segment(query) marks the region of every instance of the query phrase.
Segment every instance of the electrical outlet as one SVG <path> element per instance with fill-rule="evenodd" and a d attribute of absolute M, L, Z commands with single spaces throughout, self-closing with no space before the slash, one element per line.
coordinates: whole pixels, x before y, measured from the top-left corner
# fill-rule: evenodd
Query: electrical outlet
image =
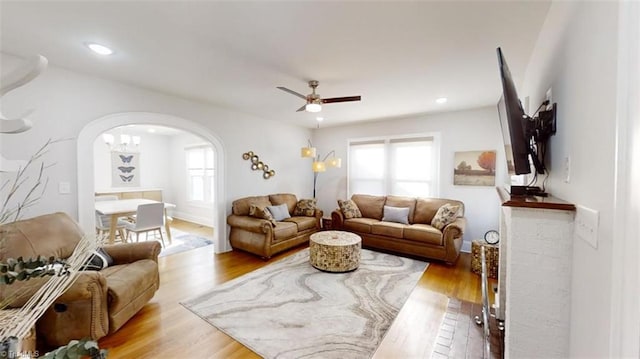
<path fill-rule="evenodd" d="M 597 211 L 583 206 L 577 205 L 576 208 L 576 213 L 574 227 L 574 234 L 588 243 L 594 248 L 597 249 L 599 218 L 599 212 Z"/>
<path fill-rule="evenodd" d="M 571 158 L 568 156 L 567 155 L 564 159 L 564 181 L 565 183 L 569 183 L 570 182 L 571 164 Z"/>

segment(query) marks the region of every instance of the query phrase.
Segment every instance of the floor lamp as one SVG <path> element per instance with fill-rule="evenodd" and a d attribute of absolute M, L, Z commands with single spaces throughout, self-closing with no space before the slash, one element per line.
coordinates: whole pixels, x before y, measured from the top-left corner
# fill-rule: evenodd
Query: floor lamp
<path fill-rule="evenodd" d="M 330 152 L 326 154 L 322 160 L 320 160 L 320 155 L 316 155 L 317 152 L 315 146 L 314 148 L 309 140 L 308 142 L 308 147 L 303 147 L 301 150 L 301 157 L 306 158 L 313 158 L 312 169 L 314 173 L 313 190 L 313 198 L 316 198 L 316 188 L 317 178 L 320 172 L 326 172 L 326 168 L 341 168 L 341 158 L 335 157 L 335 150 L 331 150 Z"/>

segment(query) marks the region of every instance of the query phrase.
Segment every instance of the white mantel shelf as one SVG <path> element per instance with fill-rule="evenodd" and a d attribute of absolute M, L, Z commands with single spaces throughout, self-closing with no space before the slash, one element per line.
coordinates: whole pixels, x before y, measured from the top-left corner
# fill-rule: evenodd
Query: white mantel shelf
<path fill-rule="evenodd" d="M 498 188 L 502 204 L 500 230 L 501 236 L 500 245 L 499 294 L 500 301 L 497 316 L 505 322 L 505 358 L 540 357 L 569 357 L 572 254 L 572 243 L 575 209 L 574 205 L 553 197 L 540 197 L 510 196 L 504 189 Z"/>

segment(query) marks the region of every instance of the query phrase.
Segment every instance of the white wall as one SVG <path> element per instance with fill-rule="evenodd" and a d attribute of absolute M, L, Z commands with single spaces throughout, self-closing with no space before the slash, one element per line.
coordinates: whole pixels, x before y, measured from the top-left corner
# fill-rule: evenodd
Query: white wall
<path fill-rule="evenodd" d="M 520 97 L 530 96 L 532 104 L 540 103 L 547 89 L 552 88 L 554 102 L 558 102 L 557 133 L 550 141 L 551 160 L 550 165 L 551 172 L 548 187 L 550 193 L 567 201 L 599 211 L 598 245 L 596 249 L 574 235 L 573 250 L 570 351 L 572 357 L 608 357 L 610 341 L 611 282 L 613 227 L 615 146 L 616 91 L 617 68 L 618 2 L 554 2 L 552 6 L 531 59 Z M 571 157 L 570 182 L 565 184 L 563 166 L 565 157 Z"/>
<path fill-rule="evenodd" d="M 300 195 L 308 191 L 304 183 L 311 180 L 313 174 L 300 164 L 299 149 L 312 134 L 309 129 L 266 120 L 208 104 L 187 100 L 119 83 L 85 75 L 50 65 L 45 72 L 31 83 L 8 94 L 2 98 L 2 110 L 6 117 L 17 116 L 30 107 L 36 109 L 31 118 L 34 124 L 33 129 L 24 133 L 1 137 L 1 151 L 6 158 L 13 159 L 24 158 L 35 151 L 49 138 L 69 138 L 70 140 L 55 144 L 46 157 L 56 164 L 47 171 L 50 183 L 47 193 L 37 205 L 26 213 L 26 217 L 57 211 L 66 212 L 78 219 L 77 171 L 93 171 L 93 168 L 78 168 L 76 140 L 81 130 L 91 122 L 109 115 L 125 112 L 141 112 L 165 114 L 191 121 L 207 129 L 221 140 L 225 151 L 226 183 L 225 194 L 226 208 L 230 209 L 232 200 L 245 196 L 281 192 L 291 192 Z M 276 176 L 266 181 L 249 169 L 241 154 L 252 149 L 277 172 Z M 2 53 L 2 73 L 7 73 L 16 67 L 24 60 Z M 71 194 L 58 194 L 57 190 L 59 182 L 70 182 Z M 182 129 L 179 120 L 173 127 Z M 83 188 L 93 188 L 93 183 L 88 183 Z"/>
<path fill-rule="evenodd" d="M 464 237 L 465 243 L 463 248 L 470 249 L 470 240 L 483 238 L 484 233 L 490 229 L 498 229 L 499 202 L 495 187 L 467 186 L 453 186 L 454 152 L 463 151 L 496 150 L 498 155 L 497 160 L 497 178 L 503 178 L 506 169 L 503 146 L 496 107 L 487 107 L 480 109 L 420 116 L 413 118 L 393 119 L 355 124 L 355 125 L 324 128 L 314 131 L 313 143 L 321 156 L 334 149 L 337 156 L 343 158 L 343 166 L 339 169 L 328 169 L 318 177 L 317 196 L 319 205 L 328 216 L 337 206 L 336 199 L 345 199 L 347 195 L 347 144 L 349 139 L 368 137 L 436 132 L 440 134 L 440 197 L 460 200 L 465 203 L 465 216 L 468 222 Z M 306 161 L 305 166 L 310 171 L 311 161 Z M 307 184 L 312 189 L 312 181 Z M 495 81 L 499 81 L 497 73 Z"/>

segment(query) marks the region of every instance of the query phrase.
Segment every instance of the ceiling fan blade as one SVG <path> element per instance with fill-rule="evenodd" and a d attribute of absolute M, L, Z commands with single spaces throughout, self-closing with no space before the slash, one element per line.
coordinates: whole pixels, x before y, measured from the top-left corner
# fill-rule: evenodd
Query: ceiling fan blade
<path fill-rule="evenodd" d="M 304 111 L 306 108 L 306 104 L 304 105 L 295 112 L 297 112 Z"/>
<path fill-rule="evenodd" d="M 276 87 L 279 89 L 286 92 L 298 97 L 299 97 L 306 100 L 307 98 L 307 97 L 299 93 L 284 87 Z"/>
<path fill-rule="evenodd" d="M 322 99 L 322 103 L 329 103 L 344 102 L 355 101 L 359 101 L 361 100 L 361 96 L 349 96 L 347 97 L 340 97 L 328 98 Z"/>

